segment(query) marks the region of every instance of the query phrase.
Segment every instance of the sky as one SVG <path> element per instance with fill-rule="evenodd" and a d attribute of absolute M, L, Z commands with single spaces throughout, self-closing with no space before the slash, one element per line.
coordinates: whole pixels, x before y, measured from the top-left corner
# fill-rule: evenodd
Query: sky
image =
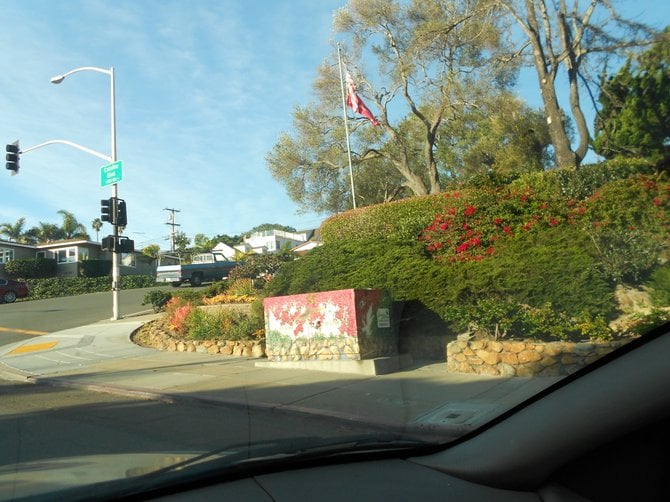
<path fill-rule="evenodd" d="M 192 239 L 196 233 L 237 235 L 265 222 L 287 225 L 300 230 L 318 227 L 327 215 L 300 212 L 270 173 L 264 159 L 283 131 L 290 133 L 293 107 L 313 100 L 311 87 L 319 65 L 332 53 L 336 37 L 332 29 L 333 12 L 347 3 L 343 0 L 0 0 L 4 16 L 0 39 L 5 68 L 0 74 L 0 144 L 19 140 L 23 149 L 56 139 L 70 141 L 109 156 L 111 151 L 110 102 L 110 76 L 87 70 L 70 75 L 58 86 L 49 82 L 52 77 L 82 67 L 115 68 L 117 159 L 124 161 L 123 179 L 118 185 L 119 197 L 126 201 L 129 216 L 125 235 L 134 240 L 138 250 L 152 243 L 169 250 L 169 208 L 177 209 L 178 229 Z M 27 229 L 41 222 L 60 223 L 59 209 L 71 211 L 95 239 L 90 223 L 100 215 L 100 200 L 111 196 L 111 187 L 100 187 L 100 170 L 107 161 L 66 145 L 55 144 L 22 154 L 18 176 L 0 171 L 0 223 L 12 223 L 25 216 Z M 670 23 L 670 6 L 661 0 L 614 0 L 621 11 L 659 28 Z M 536 82 L 529 78 L 530 86 L 518 90 L 531 104 L 540 104 Z M 112 233 L 106 223 L 99 236 Z"/>

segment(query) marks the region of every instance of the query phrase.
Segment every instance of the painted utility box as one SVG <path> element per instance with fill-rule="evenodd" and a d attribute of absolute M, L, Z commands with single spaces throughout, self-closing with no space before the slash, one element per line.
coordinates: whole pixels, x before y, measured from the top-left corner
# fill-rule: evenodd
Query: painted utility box
<path fill-rule="evenodd" d="M 394 319 L 393 302 L 388 292 L 381 290 L 348 289 L 333 291 L 266 298 L 264 303 L 267 358 L 272 361 L 327 360 L 361 360 L 397 354 L 398 343 L 397 324 Z"/>

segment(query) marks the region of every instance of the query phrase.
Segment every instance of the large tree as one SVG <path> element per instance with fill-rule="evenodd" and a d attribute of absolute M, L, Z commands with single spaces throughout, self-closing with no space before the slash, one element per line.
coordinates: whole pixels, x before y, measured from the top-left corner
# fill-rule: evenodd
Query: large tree
<path fill-rule="evenodd" d="M 640 24 L 622 19 L 614 10 L 609 0 L 574 1 L 569 8 L 565 0 L 498 0 L 522 30 L 523 36 L 519 46 L 519 53 L 526 53 L 530 49 L 530 58 L 537 73 L 546 119 L 558 167 L 577 169 L 586 154 L 590 143 L 590 134 L 586 120 L 580 86 L 594 80 L 588 71 L 602 67 L 603 61 L 614 55 L 622 55 L 627 49 L 640 46 L 648 40 L 650 31 Z M 559 87 L 563 85 L 564 78 L 569 92 L 569 112 L 559 104 Z M 573 147 L 570 134 L 570 117 L 576 128 L 577 136 L 577 146 Z"/>
<path fill-rule="evenodd" d="M 25 218 L 21 216 L 14 224 L 10 223 L 4 223 L 0 224 L 0 234 L 6 237 L 9 241 L 18 242 L 26 242 L 26 236 L 24 232 L 25 222 Z"/>
<path fill-rule="evenodd" d="M 350 43 L 343 50 L 346 67 L 357 83 L 360 96 L 366 101 L 379 120 L 380 127 L 373 127 L 364 119 L 352 119 L 351 144 L 355 167 L 354 182 L 365 180 L 360 195 L 368 204 L 407 195 L 422 195 L 440 191 L 442 170 L 434 153 L 444 121 L 458 120 L 467 110 L 477 106 L 479 98 L 511 84 L 513 73 L 505 63 L 507 54 L 501 40 L 500 18 L 491 0 L 416 0 L 411 3 L 383 0 L 352 0 L 335 15 L 334 26 Z M 329 212 L 347 208 L 351 199 L 347 166 L 346 141 L 342 120 L 339 68 L 334 54 L 319 68 L 315 86 L 317 102 L 294 110 L 294 135 L 283 134 L 267 158 L 270 170 L 277 179 L 286 185 L 289 195 L 306 209 Z M 364 60 L 370 60 L 372 69 L 365 70 Z M 374 174 L 361 177 L 358 173 L 364 170 Z"/>
<path fill-rule="evenodd" d="M 661 160 L 670 157 L 670 26 L 659 37 L 657 42 L 649 49 L 634 58 L 629 58 L 619 71 L 602 84 L 599 97 L 601 108 L 596 118 L 594 144 L 595 151 L 606 158 L 621 156 L 639 156 L 652 157 Z"/>
<path fill-rule="evenodd" d="M 68 239 L 78 238 L 79 239 L 89 239 L 89 236 L 84 225 L 78 222 L 74 214 L 66 210 L 59 210 L 58 213 L 62 218 L 61 230 L 62 232 L 63 238 Z"/>

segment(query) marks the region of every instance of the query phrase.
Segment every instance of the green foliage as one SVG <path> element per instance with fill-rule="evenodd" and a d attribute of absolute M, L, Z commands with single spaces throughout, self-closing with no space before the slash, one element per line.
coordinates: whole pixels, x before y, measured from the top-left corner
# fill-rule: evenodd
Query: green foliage
<path fill-rule="evenodd" d="M 472 326 L 487 336 L 518 336 L 546 340 L 612 339 L 615 335 L 607 323 L 617 315 L 614 288 L 621 280 L 637 285 L 658 267 L 670 237 L 670 185 L 662 175 L 638 174 L 650 168 L 648 163 L 632 159 L 612 161 L 578 171 L 556 171 L 519 177 L 507 186 L 495 187 L 483 182 L 483 188 L 470 188 L 412 200 L 359 209 L 329 219 L 322 228 L 325 244 L 296 261 L 285 265 L 263 291 L 271 296 L 350 288 L 380 288 L 389 290 L 395 300 L 406 300 L 440 315 L 451 332 L 457 333 Z M 665 290 L 662 272 L 655 272 L 656 289 Z"/>
<path fill-rule="evenodd" d="M 670 156 L 670 94 L 668 90 L 670 83 L 670 27 L 668 27 L 652 46 L 635 60 L 628 59 L 619 72 L 601 85 L 599 100 L 602 108 L 596 119 L 594 146 L 597 153 L 607 158 L 618 156 L 647 156 L 662 159 Z"/>
<path fill-rule="evenodd" d="M 510 188 L 519 191 L 528 190 L 539 197 L 563 197 L 569 200 L 580 200 L 589 197 L 599 188 L 610 182 L 627 178 L 637 174 L 653 174 L 657 171 L 654 163 L 644 158 L 616 158 L 597 164 L 581 166 L 579 170 L 557 169 L 545 172 L 532 173 L 521 176 L 510 183 Z"/>
<path fill-rule="evenodd" d="M 612 281 L 640 284 L 659 263 L 660 253 L 670 240 L 670 183 L 663 177 L 644 176 L 640 175 L 613 182 L 602 188 L 588 201 L 587 208 L 588 217 L 586 231 L 591 237 L 597 250 L 601 268 Z"/>
<path fill-rule="evenodd" d="M 5 271 L 13 278 L 30 279 L 47 278 L 55 275 L 57 265 L 55 259 L 35 258 L 31 258 L 27 259 L 18 259 L 12 260 L 5 264 Z"/>
<path fill-rule="evenodd" d="M 378 239 L 404 241 L 414 241 L 425 226 L 429 224 L 434 213 L 444 207 L 442 198 L 439 194 L 422 197 L 415 197 L 394 202 L 365 207 L 339 214 L 331 217 L 324 222 L 321 228 L 323 242 L 327 244 L 355 240 L 369 241 Z"/>
<path fill-rule="evenodd" d="M 112 260 L 104 260 L 88 259 L 90 260 L 85 260 L 80 263 L 80 272 L 82 276 L 87 277 L 106 277 L 110 275 L 112 267 Z"/>
<path fill-rule="evenodd" d="M 650 290 L 650 294 L 653 305 L 657 307 L 670 307 L 670 264 L 666 264 L 657 268 L 651 275 L 647 285 Z"/>
<path fill-rule="evenodd" d="M 35 279 L 28 280 L 31 289 L 31 293 L 28 299 L 42 299 L 75 295 L 99 292 L 105 292 L 110 290 L 111 284 L 109 277 L 98 277 L 94 278 L 82 277 L 59 277 L 55 278 Z M 143 288 L 155 286 L 155 280 L 152 276 L 140 275 L 132 276 L 121 276 L 120 281 L 121 289 L 128 289 Z"/>
<path fill-rule="evenodd" d="M 205 291 L 203 290 L 184 289 L 173 292 L 172 296 L 186 302 L 192 303 L 194 305 L 200 305 L 205 295 Z"/>
<path fill-rule="evenodd" d="M 168 302 L 172 297 L 172 293 L 162 290 L 157 289 L 147 292 L 142 301 L 142 305 L 146 305 L 151 304 L 154 312 L 159 312 L 165 309 L 165 307 Z"/>
<path fill-rule="evenodd" d="M 454 324 L 459 331 L 472 331 L 476 336 L 496 339 L 507 338 L 523 338 L 544 341 L 581 341 L 585 339 L 614 340 L 615 334 L 607 325 L 602 316 L 591 317 L 587 313 L 577 317 L 571 317 L 565 313 L 557 310 L 549 303 L 537 308 L 511 301 L 492 298 L 484 298 L 466 306 L 454 305 L 448 307 L 445 317 Z"/>
<path fill-rule="evenodd" d="M 247 235 L 259 232 L 269 231 L 274 230 L 278 230 L 293 233 L 297 231 L 294 227 L 277 224 L 269 223 L 265 223 L 254 227 L 247 232 L 246 233 Z"/>
<path fill-rule="evenodd" d="M 243 295 L 253 296 L 257 294 L 257 290 L 254 286 L 254 279 L 243 278 L 230 281 L 228 288 L 227 293 L 238 296 L 245 296 Z"/>
<path fill-rule="evenodd" d="M 286 264 L 266 286 L 264 293 L 268 296 L 274 296 L 352 288 L 380 288 L 392 290 L 396 300 L 417 298 L 418 289 L 426 290 L 426 283 L 421 284 L 423 275 L 433 272 L 439 273 L 439 267 L 422 252 L 420 246 L 415 242 L 402 243 L 383 240 L 379 241 L 354 240 L 350 242 L 340 242 L 324 245 L 315 249 L 299 260 Z"/>
<path fill-rule="evenodd" d="M 226 310 L 222 309 L 215 312 L 207 311 L 197 308 L 192 308 L 186 317 L 185 326 L 187 337 L 196 340 L 251 340 L 257 338 L 265 325 L 262 317 L 247 314 L 233 310 Z"/>
<path fill-rule="evenodd" d="M 668 323 L 670 320 L 670 310 L 655 308 L 650 311 L 652 312 L 635 314 L 632 319 L 633 321 L 632 331 L 636 334 L 641 335 L 660 325 Z"/>
<path fill-rule="evenodd" d="M 211 284 L 204 289 L 203 296 L 206 298 L 210 298 L 226 292 L 230 283 L 230 280 L 225 280 L 221 281 L 217 281 Z"/>
<path fill-rule="evenodd" d="M 269 253 L 267 254 L 254 254 L 247 257 L 240 264 L 230 271 L 228 279 L 233 281 L 239 279 L 249 278 L 253 279 L 265 276 L 273 276 L 281 267 L 285 263 L 292 261 L 295 258 L 289 253 Z"/>
<path fill-rule="evenodd" d="M 144 247 L 141 251 L 142 255 L 143 255 L 151 259 L 158 259 L 158 258 L 160 254 L 160 246 L 156 244 L 151 244 Z"/>

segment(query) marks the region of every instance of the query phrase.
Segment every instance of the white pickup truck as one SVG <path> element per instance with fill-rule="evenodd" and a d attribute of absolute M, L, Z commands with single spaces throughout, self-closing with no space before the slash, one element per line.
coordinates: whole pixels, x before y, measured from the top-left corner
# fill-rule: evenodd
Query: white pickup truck
<path fill-rule="evenodd" d="M 171 283 L 173 287 L 178 287 L 183 283 L 188 282 L 193 286 L 199 286 L 204 282 L 212 282 L 226 278 L 231 270 L 240 264 L 235 261 L 229 261 L 222 253 L 203 253 L 194 256 L 190 264 L 182 265 L 161 265 L 157 267 L 157 274 L 156 281 L 160 283 Z"/>

